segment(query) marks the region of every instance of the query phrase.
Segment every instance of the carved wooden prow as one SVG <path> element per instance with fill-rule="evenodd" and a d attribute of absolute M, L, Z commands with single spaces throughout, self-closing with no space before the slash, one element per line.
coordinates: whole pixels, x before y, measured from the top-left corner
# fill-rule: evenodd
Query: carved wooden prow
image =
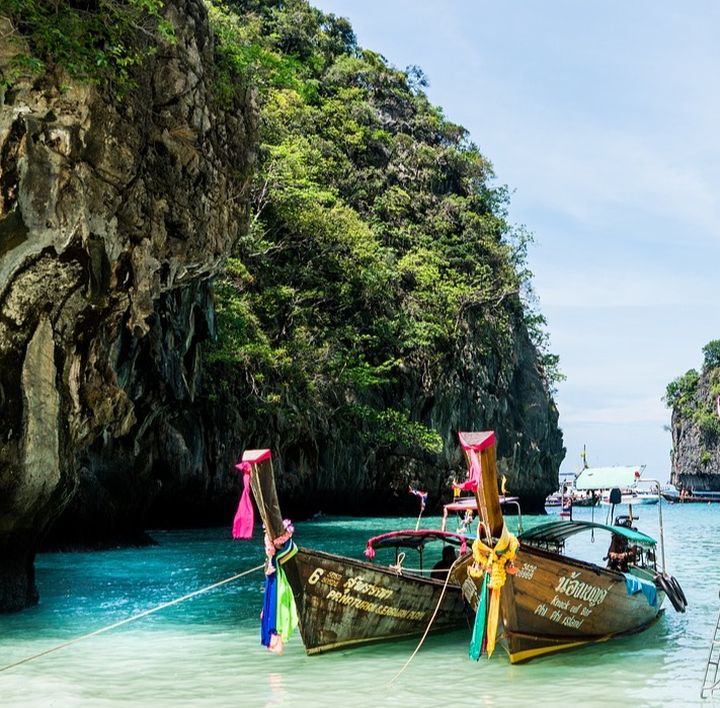
<path fill-rule="evenodd" d="M 242 461 L 250 464 L 252 469 L 250 479 L 251 490 L 259 510 L 266 532 L 271 539 L 277 538 L 285 531 L 276 489 L 271 454 L 271 450 L 247 450 L 243 453 Z"/>
<path fill-rule="evenodd" d="M 484 526 L 493 538 L 498 538 L 501 534 L 504 522 L 500 504 L 497 473 L 495 444 L 495 435 L 492 430 L 482 432 L 459 432 L 459 438 L 468 464 L 469 478 L 477 481 L 476 497 L 478 506 Z"/>

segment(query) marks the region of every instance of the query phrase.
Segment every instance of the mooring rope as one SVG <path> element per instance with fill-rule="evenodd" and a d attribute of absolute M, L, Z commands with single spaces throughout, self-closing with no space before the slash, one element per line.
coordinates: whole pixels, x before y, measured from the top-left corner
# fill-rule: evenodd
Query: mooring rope
<path fill-rule="evenodd" d="M 175 605 L 238 579 L 253 572 L 263 569 L 264 563 L 258 566 L 234 575 L 213 584 L 157 606 L 84 635 L 72 639 L 33 655 L 29 656 L 0 668 L 0 673 L 8 670 L 79 642 L 88 639 L 149 615 L 171 606 Z"/>
<path fill-rule="evenodd" d="M 407 660 L 403 666 L 388 683 L 388 686 L 392 685 L 395 681 L 406 669 L 419 651 L 425 640 L 436 617 L 440 607 L 450 579 L 451 572 L 455 567 L 465 556 L 461 556 L 456 559 L 448 570 L 446 578 L 435 609 L 423 634 L 417 646 L 411 655 Z"/>

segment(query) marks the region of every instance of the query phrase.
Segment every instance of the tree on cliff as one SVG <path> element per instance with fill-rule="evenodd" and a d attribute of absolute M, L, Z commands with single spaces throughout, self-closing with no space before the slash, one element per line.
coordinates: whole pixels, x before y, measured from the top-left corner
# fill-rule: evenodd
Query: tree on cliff
<path fill-rule="evenodd" d="M 267 439 L 277 435 L 286 447 L 299 447 L 323 437 L 362 438 L 367 445 L 418 457 L 439 452 L 443 444 L 434 410 L 443 391 L 465 387 L 477 397 L 480 380 L 488 400 L 504 399 L 516 359 L 513 349 L 520 332 L 529 332 L 540 352 L 537 361 L 548 390 L 558 378 L 557 358 L 547 352 L 543 317 L 532 308 L 531 275 L 524 261 L 529 234 L 507 221 L 508 189 L 495 183 L 492 167 L 461 126 L 451 123 L 421 90 L 427 83 L 420 69 L 397 70 L 377 53 L 359 47 L 348 21 L 313 9 L 305 1 L 236 0 L 226 3 L 206 2 L 222 46 L 219 64 L 242 68 L 261 89 L 261 151 L 252 193 L 250 227 L 217 287 L 219 338 L 209 369 L 217 391 L 231 389 L 252 410 L 248 433 Z"/>
<path fill-rule="evenodd" d="M 61 66 L 72 78 L 109 85 L 121 94 L 134 85 L 133 70 L 157 50 L 158 41 L 174 39 L 174 26 L 161 15 L 166 0 L 89 0 L 82 2 L 35 0 L 0 0 L 0 15 L 9 17 L 18 31 L 30 44 L 30 53 L 19 53 L 14 60 L 18 71 L 30 69 L 39 74 L 46 67 Z"/>
<path fill-rule="evenodd" d="M 702 350 L 704 358 L 703 368 L 706 371 L 720 367 L 720 339 L 713 340 L 704 346 Z"/>

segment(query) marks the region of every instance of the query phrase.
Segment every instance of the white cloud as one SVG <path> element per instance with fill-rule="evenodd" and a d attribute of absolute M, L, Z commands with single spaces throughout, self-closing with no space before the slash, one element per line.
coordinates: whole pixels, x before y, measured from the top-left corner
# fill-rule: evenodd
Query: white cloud
<path fill-rule="evenodd" d="M 502 178 L 517 188 L 513 201 L 525 211 L 540 208 L 563 215 L 576 222 L 576 227 L 597 226 L 616 223 L 620 209 L 632 211 L 635 221 L 645 219 L 649 227 L 646 232 L 605 234 L 609 244 L 622 239 L 671 243 L 711 242 L 717 245 L 720 228 L 720 194 L 716 187 L 716 166 L 688 162 L 686 142 L 676 140 L 675 144 L 652 142 L 631 132 L 619 133 L 599 125 L 585 125 L 569 128 L 551 116 L 542 116 L 530 126 L 520 124 L 510 145 L 495 145 L 502 156 Z M 706 150 L 720 152 L 716 133 L 703 136 Z M 667 227 L 658 230 L 655 224 L 664 222 Z"/>

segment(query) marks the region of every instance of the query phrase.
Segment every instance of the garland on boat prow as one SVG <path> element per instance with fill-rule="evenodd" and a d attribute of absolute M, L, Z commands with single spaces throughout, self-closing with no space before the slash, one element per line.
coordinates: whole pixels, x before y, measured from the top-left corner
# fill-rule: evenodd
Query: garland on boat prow
<path fill-rule="evenodd" d="M 628 515 L 618 516 L 612 525 L 585 521 L 563 520 L 549 522 L 518 534 L 517 538 L 507 529 L 500 506 L 495 455 L 495 434 L 491 432 L 458 434 L 467 460 L 470 478 L 477 480 L 477 505 L 481 512 L 485 537 L 476 539 L 472 552 L 458 572 L 465 571 L 467 580 L 463 585 L 464 594 L 476 611 L 475 629 L 470 646 L 470 656 L 476 660 L 482 654 L 492 655 L 500 625 L 504 644 L 512 663 L 522 662 L 542 655 L 644 630 L 658 618 L 666 595 L 677 611 L 684 612 L 687 603 L 679 583 L 665 571 L 662 544 L 662 520 L 660 524 L 662 566 L 658 568 L 656 540 L 633 527 L 632 506 Z M 611 537 L 606 567 L 564 554 L 565 539 L 584 531 L 606 531 Z M 620 493 L 612 496 L 620 502 Z"/>

